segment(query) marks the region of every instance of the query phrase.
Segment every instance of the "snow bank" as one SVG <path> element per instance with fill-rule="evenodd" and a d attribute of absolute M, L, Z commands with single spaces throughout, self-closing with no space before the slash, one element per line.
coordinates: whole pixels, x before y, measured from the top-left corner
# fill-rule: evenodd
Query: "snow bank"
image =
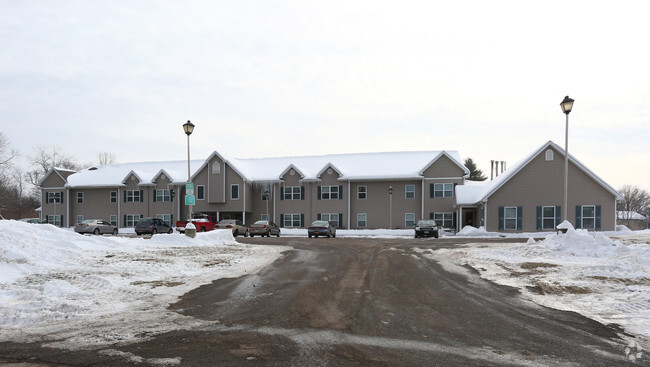
<path fill-rule="evenodd" d="M 285 248 L 278 246 L 251 246 L 237 243 L 229 230 L 219 230 L 197 234 L 194 239 L 180 234 L 158 234 L 149 239 L 125 237 L 80 235 L 70 230 L 44 225 L 2 220 L 0 224 L 0 332 L 0 341 L 28 341 L 43 335 L 60 340 L 67 347 L 112 343 L 116 339 L 127 340 L 192 324 L 197 321 L 176 322 L 181 316 L 166 309 L 169 304 L 188 291 L 222 277 L 235 277 L 255 272 L 276 259 Z"/>

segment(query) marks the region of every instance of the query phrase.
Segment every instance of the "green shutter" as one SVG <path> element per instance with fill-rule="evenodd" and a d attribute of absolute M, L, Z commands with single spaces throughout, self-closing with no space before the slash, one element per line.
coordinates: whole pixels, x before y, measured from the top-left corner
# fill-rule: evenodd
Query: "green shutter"
<path fill-rule="evenodd" d="M 601 230 L 601 207 L 600 205 L 596 205 L 595 208 L 595 217 L 596 215 L 595 222 L 595 229 L 597 230 Z"/>
<path fill-rule="evenodd" d="M 321 220 L 321 215 L 319 212 L 317 215 L 317 220 Z"/>
<path fill-rule="evenodd" d="M 140 201 L 138 202 L 144 202 L 143 194 L 143 190 L 139 190 L 140 194 Z"/>
<path fill-rule="evenodd" d="M 582 228 L 582 207 L 578 205 L 577 207 L 576 205 L 576 221 L 575 228 L 578 229 Z"/>
<path fill-rule="evenodd" d="M 64 193 L 62 190 L 60 193 L 60 197 L 61 203 L 64 203 Z"/>
<path fill-rule="evenodd" d="M 300 196 L 301 200 L 304 200 L 305 198 L 305 188 L 306 187 L 302 186 L 300 188 Z"/>
<path fill-rule="evenodd" d="M 498 221 L 499 219 L 498 228 L 500 230 L 504 230 L 504 208 L 505 207 L 501 206 L 499 207 L 498 208 Z"/>
<path fill-rule="evenodd" d="M 300 215 L 300 226 L 301 228 L 305 227 L 304 222 L 304 215 L 302 212 Z"/>
<path fill-rule="evenodd" d="M 317 199 L 320 200 L 321 200 L 321 187 L 319 184 L 317 192 Z"/>
<path fill-rule="evenodd" d="M 434 214 L 435 213 L 431 212 L 429 214 L 429 219 L 434 219 Z"/>
<path fill-rule="evenodd" d="M 341 228 L 345 227 L 343 225 L 343 214 L 341 213 L 338 214 L 339 222 L 338 220 L 339 224 L 340 229 Z"/>
<path fill-rule="evenodd" d="M 283 227 L 284 225 L 284 214 L 280 214 L 280 227 Z"/>
<path fill-rule="evenodd" d="M 559 225 L 561 222 L 562 215 L 561 212 L 561 206 L 556 206 L 555 209 L 555 226 Z"/>
<path fill-rule="evenodd" d="M 454 212 L 452 214 L 452 227 L 455 228 L 457 227 L 457 214 L 458 213 Z"/>
<path fill-rule="evenodd" d="M 342 200 L 343 198 L 343 186 L 341 185 L 337 186 L 339 187 L 339 200 Z"/>
<path fill-rule="evenodd" d="M 522 230 L 523 224 L 523 214 L 522 216 L 523 208 L 520 206 L 518 206 L 517 209 L 517 230 Z"/>
<path fill-rule="evenodd" d="M 434 198 L 434 185 L 432 182 L 430 185 L 430 198 Z"/>
<path fill-rule="evenodd" d="M 280 200 L 284 200 L 284 186 L 280 186 Z"/>
<path fill-rule="evenodd" d="M 157 191 L 159 190 L 153 190 L 153 202 L 157 202 Z"/>
<path fill-rule="evenodd" d="M 543 207 L 541 206 L 537 206 L 536 208 L 537 230 L 539 231 L 543 229 L 543 220 L 542 215 Z"/>
<path fill-rule="evenodd" d="M 127 225 L 127 217 L 125 214 L 123 217 L 123 226 L 126 227 Z"/>

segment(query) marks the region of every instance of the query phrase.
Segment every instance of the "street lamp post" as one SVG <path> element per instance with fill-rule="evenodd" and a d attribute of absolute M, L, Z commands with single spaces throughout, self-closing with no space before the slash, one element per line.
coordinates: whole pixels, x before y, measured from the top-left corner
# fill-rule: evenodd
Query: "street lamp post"
<path fill-rule="evenodd" d="M 391 185 L 388 190 L 389 194 L 389 229 L 392 229 L 392 197 L 393 189 Z"/>
<path fill-rule="evenodd" d="M 188 120 L 187 123 L 183 124 L 183 129 L 187 136 L 187 146 L 188 168 L 188 174 L 187 183 L 191 183 L 190 160 L 190 136 L 194 129 L 195 125 Z M 188 220 L 185 229 L 185 234 L 191 237 L 195 234 L 195 228 L 192 232 L 193 225 L 191 221 L 192 217 L 192 206 L 190 203 L 189 207 Z"/>
<path fill-rule="evenodd" d="M 264 194 L 266 202 L 266 211 L 267 216 L 266 220 L 270 220 L 270 215 L 268 207 L 269 203 L 269 188 L 265 189 Z"/>
<path fill-rule="evenodd" d="M 563 100 L 560 105 L 562 109 L 566 116 L 565 133 L 565 156 L 564 179 L 564 192 L 563 215 L 563 221 L 567 221 L 568 205 L 568 138 L 569 114 L 571 111 L 573 106 L 574 100 L 568 97 L 570 96 L 566 96 Z"/>

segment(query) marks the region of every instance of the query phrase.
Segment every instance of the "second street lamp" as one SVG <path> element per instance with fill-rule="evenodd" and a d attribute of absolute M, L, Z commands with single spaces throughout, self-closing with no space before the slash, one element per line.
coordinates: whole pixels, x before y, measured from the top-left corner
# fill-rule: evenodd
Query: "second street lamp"
<path fill-rule="evenodd" d="M 190 158 L 190 136 L 194 129 L 195 125 L 188 120 L 187 123 L 183 124 L 183 129 L 187 136 L 188 177 L 187 179 L 186 192 L 191 188 L 191 192 L 187 192 L 187 196 L 191 198 L 186 199 L 186 205 L 189 199 L 189 205 L 188 219 L 187 224 L 185 228 L 185 234 L 191 237 L 195 236 L 195 229 L 192 223 L 192 214 L 193 192 L 193 188 L 191 184 Z"/>
<path fill-rule="evenodd" d="M 566 95 L 560 105 L 563 112 L 566 116 L 565 133 L 565 156 L 564 179 L 564 199 L 562 211 L 563 211 L 563 221 L 567 221 L 568 205 L 568 142 L 568 129 L 569 121 L 568 116 L 572 109 L 574 100 L 570 98 Z"/>

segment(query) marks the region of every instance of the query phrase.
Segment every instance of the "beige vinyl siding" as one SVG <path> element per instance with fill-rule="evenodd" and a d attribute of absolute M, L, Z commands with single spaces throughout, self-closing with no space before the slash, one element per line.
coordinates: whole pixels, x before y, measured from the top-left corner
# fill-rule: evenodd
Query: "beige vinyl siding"
<path fill-rule="evenodd" d="M 537 221 L 536 210 L 537 206 L 563 206 L 564 178 L 564 159 L 561 153 L 554 151 L 554 158 L 551 162 L 545 159 L 545 150 L 524 167 L 498 190 L 488 198 L 488 231 L 497 231 L 499 227 L 498 207 L 503 206 L 521 206 L 523 210 L 522 219 L 522 231 L 537 231 Z M 569 221 L 575 226 L 575 205 L 601 205 L 601 230 L 614 230 L 615 197 L 589 176 L 573 164 L 569 162 L 569 175 L 568 208 L 561 208 L 563 217 L 565 212 Z"/>

